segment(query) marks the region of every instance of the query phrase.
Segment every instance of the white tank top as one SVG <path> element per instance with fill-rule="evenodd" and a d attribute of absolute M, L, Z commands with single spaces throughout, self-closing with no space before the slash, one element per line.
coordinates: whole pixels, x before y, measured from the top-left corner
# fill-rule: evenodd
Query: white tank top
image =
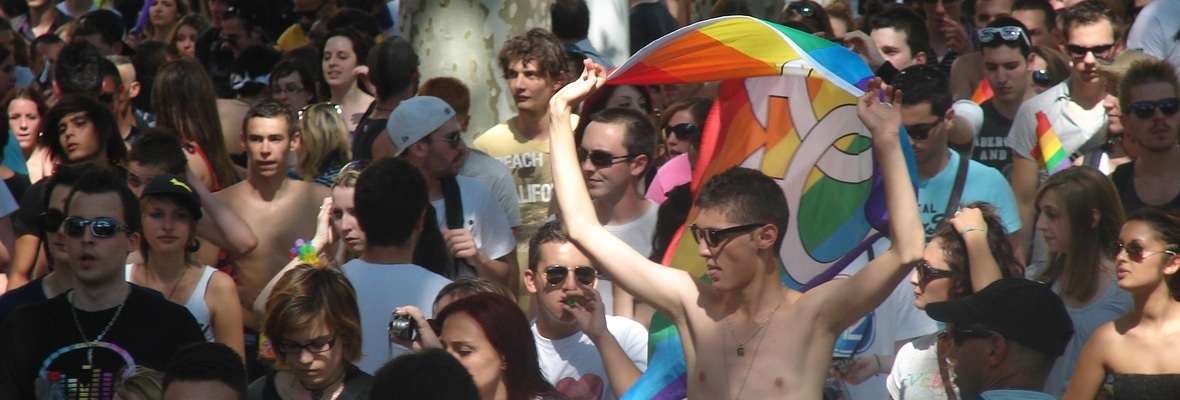
<path fill-rule="evenodd" d="M 214 336 L 211 327 L 210 313 L 207 305 L 205 299 L 209 283 L 216 269 L 206 265 L 203 269 L 201 278 L 189 298 L 183 305 L 191 313 L 198 323 L 207 341 L 214 342 Z M 125 279 L 131 283 L 132 268 L 133 264 L 126 264 L 125 273 Z"/>

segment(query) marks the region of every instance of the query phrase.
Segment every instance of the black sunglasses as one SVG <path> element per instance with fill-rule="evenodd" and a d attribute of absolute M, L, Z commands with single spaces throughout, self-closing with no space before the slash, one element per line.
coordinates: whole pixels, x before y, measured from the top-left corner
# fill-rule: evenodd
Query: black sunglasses
<path fill-rule="evenodd" d="M 664 126 L 665 135 L 668 137 L 674 136 L 680 140 L 691 140 L 692 136 L 698 132 L 699 130 L 696 125 L 689 123 L 684 123 L 673 126 Z"/>
<path fill-rule="evenodd" d="M 579 163 L 584 163 L 588 158 L 592 165 L 599 168 L 604 168 L 609 167 L 616 163 L 618 160 L 629 159 L 633 156 L 630 155 L 615 156 L 609 152 L 598 150 L 588 151 L 584 149 L 578 149 L 577 152 Z"/>
<path fill-rule="evenodd" d="M 449 144 L 452 149 L 458 148 L 459 143 L 463 141 L 462 140 L 461 131 L 457 130 L 443 137 L 442 140 L 445 143 Z M 424 138 L 428 141 L 431 140 L 429 135 Z"/>
<path fill-rule="evenodd" d="M 55 209 L 49 209 L 39 215 L 39 221 L 42 228 L 45 232 L 55 232 L 59 230 L 64 220 L 64 215 L 62 211 Z"/>
<path fill-rule="evenodd" d="M 1135 242 L 1124 243 L 1116 241 L 1111 243 L 1111 250 L 1112 254 L 1116 255 L 1121 251 L 1125 251 L 1129 260 L 1138 263 L 1142 262 L 1149 256 L 1153 254 L 1167 254 L 1175 257 L 1178 253 L 1170 250 L 1146 250 L 1139 244 Z"/>
<path fill-rule="evenodd" d="M 924 140 L 928 138 L 931 131 L 936 128 L 939 124 L 943 122 L 943 118 L 941 117 L 933 122 L 916 125 L 909 125 L 905 126 L 908 135 L 915 140 Z"/>
<path fill-rule="evenodd" d="M 1103 59 L 1109 59 L 1112 55 L 1112 49 L 1114 48 L 1114 44 L 1086 47 L 1075 45 L 1067 45 L 1065 46 L 1070 55 L 1079 58 L 1085 57 L 1086 53 L 1093 53 L 1096 58 Z"/>
<path fill-rule="evenodd" d="M 309 352 L 314 354 L 323 353 L 330 350 L 335 344 L 337 340 L 337 335 L 333 335 L 330 339 L 324 341 L 320 341 L 303 344 L 287 341 L 280 342 L 277 349 L 282 353 L 289 355 L 298 355 L 305 349 Z"/>
<path fill-rule="evenodd" d="M 551 286 L 556 286 L 561 285 L 569 274 L 570 267 L 559 265 L 552 265 L 545 268 L 546 281 Z M 584 285 L 591 285 L 597 277 L 597 271 L 592 267 L 583 265 L 573 267 L 574 271 L 574 275 L 579 284 Z"/>
<path fill-rule="evenodd" d="M 1032 72 L 1032 77 L 1034 84 L 1044 87 L 1048 87 L 1052 81 L 1052 77 L 1047 70 L 1041 69 Z"/>
<path fill-rule="evenodd" d="M 918 273 L 919 281 L 923 283 L 939 278 L 950 277 L 954 275 L 953 271 L 936 269 L 931 266 L 924 260 L 921 260 L 916 267 Z"/>
<path fill-rule="evenodd" d="M 720 242 L 724 240 L 723 235 L 748 232 L 760 227 L 767 225 L 767 223 L 755 223 L 753 224 L 748 224 L 717 230 L 705 229 L 697 227 L 696 224 L 691 224 L 689 227 L 695 242 L 699 243 L 703 238 L 707 246 L 711 248 L 717 247 Z"/>
<path fill-rule="evenodd" d="M 1140 119 L 1149 119 L 1154 116 L 1157 107 L 1164 116 L 1169 117 L 1175 115 L 1180 109 L 1180 101 L 1175 97 L 1154 101 L 1144 101 L 1133 103 L 1130 106 L 1135 116 Z"/>
<path fill-rule="evenodd" d="M 940 332 L 938 335 L 939 338 L 946 338 L 948 335 L 952 337 L 956 346 L 961 346 L 964 341 L 968 339 L 975 338 L 981 339 L 1000 334 L 993 330 L 982 328 L 962 328 L 956 327 Z"/>
<path fill-rule="evenodd" d="M 76 238 L 80 238 L 84 236 L 87 225 L 91 233 L 97 238 L 108 238 L 114 236 L 120 232 L 130 232 L 130 228 L 126 225 L 119 222 L 113 218 L 106 217 L 102 217 L 89 220 L 77 217 L 70 217 L 63 220 L 66 235 Z"/>

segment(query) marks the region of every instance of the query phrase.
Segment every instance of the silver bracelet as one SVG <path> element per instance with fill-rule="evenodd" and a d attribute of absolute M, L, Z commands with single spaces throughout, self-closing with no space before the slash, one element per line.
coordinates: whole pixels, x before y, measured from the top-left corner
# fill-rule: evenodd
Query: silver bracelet
<path fill-rule="evenodd" d="M 967 227 L 969 228 L 965 228 L 961 235 L 966 235 L 966 233 L 973 231 L 978 231 L 983 232 L 986 236 L 987 232 L 987 229 L 979 227 Z"/>

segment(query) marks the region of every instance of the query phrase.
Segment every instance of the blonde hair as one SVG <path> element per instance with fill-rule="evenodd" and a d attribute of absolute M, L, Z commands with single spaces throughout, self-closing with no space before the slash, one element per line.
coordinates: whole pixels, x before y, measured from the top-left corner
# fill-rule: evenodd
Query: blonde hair
<path fill-rule="evenodd" d="M 135 398 L 143 400 L 157 400 L 163 398 L 163 390 L 162 385 L 163 377 L 163 373 L 143 366 L 135 366 L 136 372 L 116 385 L 116 392 L 120 398 L 125 399 Z"/>
<path fill-rule="evenodd" d="M 297 153 L 295 169 L 305 180 L 315 179 L 331 168 L 345 164 L 352 158 L 349 147 L 348 126 L 339 111 L 339 106 L 326 103 L 308 105 L 301 113 L 298 124 L 301 141 Z"/>

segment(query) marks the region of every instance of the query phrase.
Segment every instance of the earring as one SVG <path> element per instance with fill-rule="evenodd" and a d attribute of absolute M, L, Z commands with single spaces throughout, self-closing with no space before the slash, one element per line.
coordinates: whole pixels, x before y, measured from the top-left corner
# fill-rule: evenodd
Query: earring
<path fill-rule="evenodd" d="M 194 239 L 186 246 L 185 250 L 190 253 L 194 253 L 198 251 L 200 248 L 200 242 L 198 239 Z"/>

